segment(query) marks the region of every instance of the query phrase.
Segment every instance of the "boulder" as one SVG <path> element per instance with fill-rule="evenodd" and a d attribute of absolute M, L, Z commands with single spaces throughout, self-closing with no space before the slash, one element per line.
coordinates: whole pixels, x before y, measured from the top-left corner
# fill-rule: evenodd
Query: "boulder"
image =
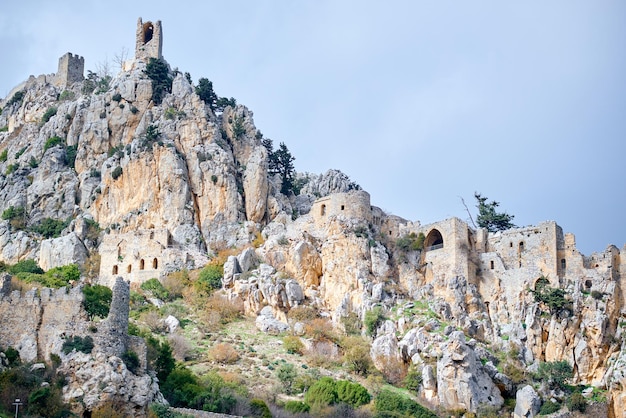
<path fill-rule="evenodd" d="M 276 335 L 286 331 L 290 328 L 288 325 L 276 319 L 275 318 L 272 308 L 269 306 L 265 306 L 261 311 L 257 317 L 256 322 L 256 327 L 260 330 L 264 332 L 269 334 Z"/>
<path fill-rule="evenodd" d="M 517 391 L 516 398 L 516 403 L 513 415 L 514 418 L 533 418 L 538 414 L 541 406 L 541 400 L 539 396 L 532 386 L 527 385 Z"/>

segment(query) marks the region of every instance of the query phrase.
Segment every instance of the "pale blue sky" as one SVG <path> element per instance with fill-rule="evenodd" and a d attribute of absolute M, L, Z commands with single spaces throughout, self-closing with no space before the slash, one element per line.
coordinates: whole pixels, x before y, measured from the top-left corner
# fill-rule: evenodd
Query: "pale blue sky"
<path fill-rule="evenodd" d="M 132 56 L 137 18 L 162 21 L 164 35 L 163 54 L 171 66 L 190 72 L 195 82 L 202 76 L 212 80 L 217 94 L 234 98 L 254 111 L 256 126 L 276 143 L 284 141 L 296 158 L 296 170 L 319 173 L 331 168 L 339 168 L 372 194 L 372 203 L 402 217 L 427 223 L 453 216 L 468 219 L 459 197 L 472 206 L 474 190 L 501 202 L 501 208 L 514 215 L 518 226 L 554 219 L 567 231 L 576 234 L 578 248 L 588 255 L 613 243 L 621 248 L 626 241 L 626 30 L 626 1 L 577 0 L 507 2 L 499 1 L 273 1 L 265 0 L 204 2 L 178 1 L 23 1 L 0 6 L 0 46 L 3 58 L 0 68 L 0 97 L 31 74 L 55 73 L 59 56 L 69 51 L 85 57 L 87 70 L 125 50 Z"/>

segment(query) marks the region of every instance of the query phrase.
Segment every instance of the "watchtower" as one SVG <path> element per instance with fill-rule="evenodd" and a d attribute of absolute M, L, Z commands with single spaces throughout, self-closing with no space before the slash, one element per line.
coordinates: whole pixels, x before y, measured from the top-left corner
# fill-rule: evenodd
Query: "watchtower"
<path fill-rule="evenodd" d="M 65 87 L 74 82 L 79 82 L 84 80 L 84 58 L 82 57 L 68 52 L 59 58 L 58 70 L 55 76 L 55 84 Z"/>
<path fill-rule="evenodd" d="M 154 23 L 150 21 L 143 23 L 141 17 L 137 21 L 135 60 L 149 60 L 149 58 L 162 59 L 162 32 L 161 21 L 157 21 Z"/>

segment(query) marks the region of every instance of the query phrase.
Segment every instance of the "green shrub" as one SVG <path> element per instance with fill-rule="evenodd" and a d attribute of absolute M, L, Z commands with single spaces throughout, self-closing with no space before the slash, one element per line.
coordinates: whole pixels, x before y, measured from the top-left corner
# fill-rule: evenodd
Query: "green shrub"
<path fill-rule="evenodd" d="M 567 398 L 566 403 L 568 410 L 573 411 L 585 412 L 587 405 L 587 401 L 583 395 L 579 392 L 576 392 Z"/>
<path fill-rule="evenodd" d="M 169 299 L 169 293 L 158 279 L 154 278 L 141 284 L 140 288 L 145 291 L 150 293 L 153 296 L 159 299 L 164 300 Z"/>
<path fill-rule="evenodd" d="M 605 293 L 595 290 L 594 289 L 591 293 L 591 295 L 594 299 L 599 300 L 600 300 L 603 298 L 604 294 Z"/>
<path fill-rule="evenodd" d="M 157 418 L 190 418 L 190 416 L 185 414 L 179 413 L 173 410 L 169 407 L 162 404 L 154 403 L 150 405 L 150 412 Z M 153 415 L 148 415 L 151 416 Z"/>
<path fill-rule="evenodd" d="M 120 93 L 117 93 L 113 95 L 112 98 L 113 101 L 120 102 L 122 99 L 122 97 Z"/>
<path fill-rule="evenodd" d="M 572 302 L 565 298 L 566 293 L 565 290 L 557 288 L 553 288 L 548 285 L 548 281 L 544 276 L 536 282 L 535 290 L 530 290 L 534 295 L 535 301 L 547 305 L 551 314 L 557 314 L 562 311 L 567 310 L 571 314 L 573 309 Z"/>
<path fill-rule="evenodd" d="M 0 127 L 0 132 L 8 132 L 8 128 L 9 129 L 8 125 L 4 125 L 6 126 Z M 2 113 L 1 110 L 2 110 L 0 107 L 0 114 Z"/>
<path fill-rule="evenodd" d="M 55 146 L 64 144 L 64 139 L 60 137 L 56 136 L 54 136 L 46 140 L 44 147 L 44 153 L 50 148 L 51 148 Z"/>
<path fill-rule="evenodd" d="M 42 117 L 41 122 L 42 125 L 48 122 L 50 118 L 57 114 L 57 108 L 55 107 L 51 107 L 49 108 L 48 108 Z"/>
<path fill-rule="evenodd" d="M 6 162 L 8 158 L 8 150 L 6 149 L 1 152 L 3 153 L 0 153 L 0 162 Z"/>
<path fill-rule="evenodd" d="M 2 219 L 5 220 L 10 220 L 18 218 L 24 217 L 25 213 L 25 209 L 22 207 L 18 207 L 10 206 L 10 207 L 4 210 L 2 214 Z"/>
<path fill-rule="evenodd" d="M 273 418 L 269 408 L 265 402 L 266 401 L 257 398 L 250 400 L 251 417 L 268 418 Z"/>
<path fill-rule="evenodd" d="M 77 149 L 78 145 L 74 145 L 68 146 L 66 148 L 66 152 L 65 161 L 67 165 L 71 168 L 75 168 L 75 162 L 77 153 Z"/>
<path fill-rule="evenodd" d="M 219 111 L 223 111 L 227 106 L 230 106 L 234 108 L 236 105 L 236 99 L 232 97 L 231 98 L 221 97 L 217 99 L 217 100 L 215 108 Z"/>
<path fill-rule="evenodd" d="M 26 259 L 18 262 L 15 265 L 11 266 L 8 270 L 11 274 L 16 275 L 23 272 L 26 273 L 30 273 L 43 274 L 44 272 L 37 264 L 36 260 L 30 259 Z"/>
<path fill-rule="evenodd" d="M 101 318 L 106 318 L 108 315 L 112 298 L 112 290 L 106 286 L 98 285 L 87 285 L 89 286 L 84 286 L 82 290 L 85 297 L 83 305 L 88 315 L 90 320 L 97 316 Z"/>
<path fill-rule="evenodd" d="M 18 103 L 22 101 L 25 95 L 25 91 L 23 90 L 16 92 L 12 97 L 7 103 L 7 106 L 10 106 L 16 103 Z"/>
<path fill-rule="evenodd" d="M 211 110 L 215 110 L 216 106 L 217 96 L 214 92 L 212 82 L 205 78 L 201 78 L 198 80 L 198 84 L 195 89 L 195 93 L 199 96 L 201 100 L 209 106 Z"/>
<path fill-rule="evenodd" d="M 376 417 L 402 417 L 407 416 L 421 418 L 437 418 L 437 415 L 409 398 L 393 392 L 387 389 L 383 389 L 375 400 L 375 409 L 377 413 Z"/>
<path fill-rule="evenodd" d="M 287 352 L 287 353 L 292 354 L 297 354 L 302 355 L 304 351 L 304 345 L 299 337 L 290 335 L 283 338 L 283 346 Z"/>
<path fill-rule="evenodd" d="M 550 401 L 551 400 L 547 400 L 545 401 L 544 401 L 540 408 L 539 415 L 547 415 L 551 414 L 560 410 L 561 406 L 559 403 Z"/>
<path fill-rule="evenodd" d="M 14 366 L 19 365 L 21 362 L 19 351 L 12 347 L 8 347 L 4 352 L 6 359 L 8 362 L 9 366 L 13 367 Z"/>
<path fill-rule="evenodd" d="M 307 404 L 303 402 L 299 401 L 295 401 L 291 400 L 293 401 L 287 401 L 284 405 L 284 409 L 288 412 L 295 414 L 306 413 L 310 411 L 310 406 Z"/>
<path fill-rule="evenodd" d="M 31 157 L 29 161 L 29 166 L 32 168 L 37 168 L 39 163 L 38 162 L 35 158 L 36 157 L 32 156 Z"/>
<path fill-rule="evenodd" d="M 17 163 L 12 164 L 8 165 L 6 170 L 5 173 L 7 176 L 15 172 L 19 168 L 19 164 Z"/>
<path fill-rule="evenodd" d="M 126 366 L 126 367 L 131 373 L 136 374 L 140 366 L 140 361 L 138 355 L 133 351 L 129 350 L 124 352 L 121 356 L 121 358 Z"/>
<path fill-rule="evenodd" d="M 243 135 L 244 135 L 246 131 L 245 132 L 244 118 L 240 116 L 236 116 L 234 120 L 233 129 L 233 136 L 237 139 L 238 139 Z"/>
<path fill-rule="evenodd" d="M 112 172 L 111 175 L 114 180 L 115 180 L 122 175 L 123 171 L 122 167 L 121 166 L 117 166 Z"/>
<path fill-rule="evenodd" d="M 281 383 L 284 390 L 286 394 L 293 394 L 293 386 L 294 382 L 297 377 L 297 372 L 293 364 L 287 363 L 281 365 L 276 372 L 276 376 Z"/>
<path fill-rule="evenodd" d="M 173 79 L 169 74 L 169 70 L 167 65 L 164 61 L 157 59 L 151 57 L 146 67 L 145 72 L 147 76 L 151 79 L 152 87 L 152 99 L 156 105 L 160 105 L 164 97 L 167 93 L 171 92 Z"/>
<path fill-rule="evenodd" d="M 308 389 L 305 395 L 305 402 L 310 405 L 321 406 L 325 406 L 335 404 L 338 399 L 336 381 L 329 377 L 322 377 Z"/>
<path fill-rule="evenodd" d="M 62 346 L 63 353 L 68 354 L 74 350 L 82 352 L 86 354 L 90 354 L 94 346 L 92 337 L 88 336 L 84 337 L 76 336 L 71 336 L 65 340 Z"/>
<path fill-rule="evenodd" d="M 339 402 L 343 402 L 355 408 L 370 402 L 371 396 L 363 386 L 357 383 L 353 383 L 345 380 L 340 380 L 336 382 L 337 398 Z"/>
<path fill-rule="evenodd" d="M 411 251 L 418 251 L 423 249 L 425 239 L 425 235 L 422 233 L 416 234 L 413 232 L 403 236 L 396 241 L 396 245 L 400 250 L 404 252 Z"/>
<path fill-rule="evenodd" d="M 419 387 L 422 382 L 422 376 L 420 371 L 414 365 L 410 366 L 404 379 L 403 384 L 406 389 L 414 391 L 418 391 Z"/>
<path fill-rule="evenodd" d="M 185 407 L 204 410 L 211 412 L 230 413 L 237 401 L 225 385 L 223 379 L 215 374 L 210 374 L 205 377 L 202 382 L 187 369 L 181 366 L 172 371 L 160 389 L 164 396 L 173 407 Z"/>
<path fill-rule="evenodd" d="M 78 265 L 74 264 L 65 265 L 53 268 L 47 271 L 44 275 L 51 279 L 55 279 L 60 282 L 65 283 L 63 286 L 72 281 L 79 281 L 81 273 Z"/>
<path fill-rule="evenodd" d="M 385 318 L 383 314 L 382 307 L 376 306 L 365 313 L 364 319 L 364 323 L 366 330 L 366 334 L 369 336 L 374 336 L 376 330 Z"/>
<path fill-rule="evenodd" d="M 15 155 L 15 158 L 16 160 L 19 159 L 20 156 L 26 151 L 27 147 L 25 147 L 21 148 Z"/>
<path fill-rule="evenodd" d="M 221 288 L 222 284 L 223 270 L 223 266 L 214 264 L 209 264 L 202 269 L 197 280 L 194 284 L 197 290 L 205 292 L 210 294 L 213 290 Z"/>
<path fill-rule="evenodd" d="M 565 381 L 573 377 L 573 370 L 570 364 L 566 360 L 550 362 L 544 362 L 540 363 L 537 374 L 537 377 L 541 380 L 547 383 L 549 387 L 554 389 L 558 388 L 563 389 L 566 387 Z"/>
<path fill-rule="evenodd" d="M 75 97 L 75 93 L 71 91 L 67 90 L 64 90 L 59 96 L 59 100 L 63 101 L 66 100 L 73 100 Z"/>
<path fill-rule="evenodd" d="M 69 218 L 65 221 L 57 219 L 49 218 L 45 218 L 38 224 L 32 227 L 33 231 L 42 235 L 47 239 L 52 238 L 56 238 L 60 236 L 62 231 L 69 225 L 71 219 Z"/>
<path fill-rule="evenodd" d="M 172 347 L 166 342 L 162 342 L 151 336 L 146 339 L 147 347 L 147 360 L 148 368 L 152 370 L 156 373 L 157 377 L 162 384 L 165 382 L 169 375 L 175 368 L 176 364 L 172 354 Z"/>

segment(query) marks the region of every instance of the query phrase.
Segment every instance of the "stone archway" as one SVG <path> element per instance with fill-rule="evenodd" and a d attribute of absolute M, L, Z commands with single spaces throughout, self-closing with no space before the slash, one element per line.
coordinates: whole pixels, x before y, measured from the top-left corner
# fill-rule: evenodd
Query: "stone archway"
<path fill-rule="evenodd" d="M 442 235 L 438 229 L 432 229 L 428 234 L 424 242 L 424 247 L 427 251 L 432 250 L 443 248 L 444 244 L 444 240 Z"/>
<path fill-rule="evenodd" d="M 154 28 L 152 23 L 150 22 L 146 22 L 143 26 L 143 43 L 145 44 L 152 40 L 154 32 Z"/>

